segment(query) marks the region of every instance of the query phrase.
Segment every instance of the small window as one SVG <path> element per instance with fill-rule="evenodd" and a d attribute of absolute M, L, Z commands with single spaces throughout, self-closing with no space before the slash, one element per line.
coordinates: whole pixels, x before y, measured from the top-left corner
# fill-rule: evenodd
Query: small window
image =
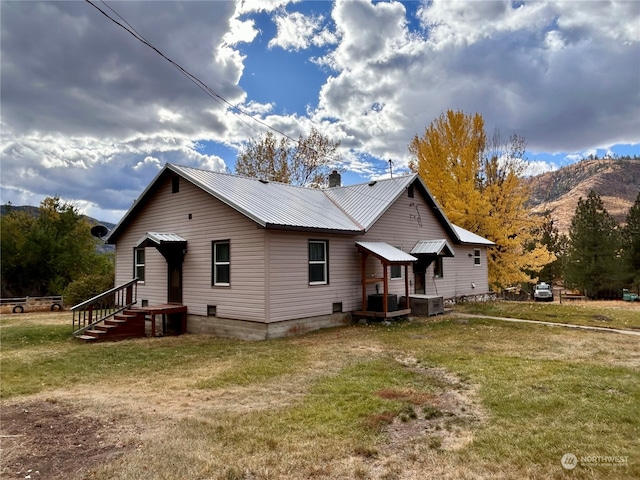
<path fill-rule="evenodd" d="M 212 244 L 212 256 L 213 260 L 212 271 L 212 286 L 230 286 L 230 241 L 214 241 Z"/>
<path fill-rule="evenodd" d="M 335 313 L 340 313 L 343 311 L 342 302 L 337 302 L 332 304 L 332 312 Z"/>
<path fill-rule="evenodd" d="M 309 242 L 309 285 L 319 285 L 328 283 L 328 241 L 318 241 L 314 240 Z"/>
<path fill-rule="evenodd" d="M 481 250 L 479 249 L 474 249 L 474 266 L 480 266 L 481 264 Z"/>
<path fill-rule="evenodd" d="M 434 262 L 434 277 L 438 278 L 442 278 L 443 276 L 443 257 L 441 256 L 437 256 Z"/>
<path fill-rule="evenodd" d="M 390 275 L 391 279 L 402 278 L 402 266 L 400 265 L 391 265 L 390 270 Z"/>
<path fill-rule="evenodd" d="M 391 279 L 402 278 L 402 265 L 396 265 L 394 264 L 390 266 L 390 277 Z M 397 249 L 402 250 L 402 247 L 398 246 L 396 246 Z"/>
<path fill-rule="evenodd" d="M 145 281 L 145 248 L 135 248 L 134 251 L 134 266 L 135 278 L 136 276 L 141 283 Z"/>
<path fill-rule="evenodd" d="M 410 185 L 407 190 L 408 196 L 410 198 L 414 198 L 414 186 L 412 185 Z"/>
<path fill-rule="evenodd" d="M 216 316 L 217 314 L 217 306 L 215 305 L 207 305 L 207 316 Z"/>
<path fill-rule="evenodd" d="M 179 176 L 176 176 L 172 177 L 172 193 L 178 193 L 179 191 L 180 182 L 180 178 Z"/>

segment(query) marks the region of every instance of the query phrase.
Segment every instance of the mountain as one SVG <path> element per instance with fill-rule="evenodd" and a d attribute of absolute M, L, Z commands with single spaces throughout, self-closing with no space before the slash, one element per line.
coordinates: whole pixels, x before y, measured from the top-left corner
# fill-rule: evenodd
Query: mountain
<path fill-rule="evenodd" d="M 14 211 L 21 211 L 33 216 L 37 216 L 39 211 L 39 207 L 31 206 L 17 206 L 11 205 L 10 207 L 6 205 L 0 205 L 0 215 L 7 215 L 9 208 Z M 115 227 L 115 223 L 106 222 L 102 222 L 94 218 L 84 215 L 83 216 L 91 226 L 101 224 L 111 230 Z M 115 251 L 115 247 L 113 245 L 109 245 L 97 240 L 96 243 L 96 250 L 102 253 L 111 252 Z"/>
<path fill-rule="evenodd" d="M 25 212 L 33 216 L 37 216 L 39 211 L 39 207 L 33 206 L 17 206 L 11 205 L 10 207 L 6 205 L 0 205 L 0 215 L 4 215 L 7 214 L 9 209 L 16 211 L 20 211 Z M 92 217 L 84 215 L 82 216 L 88 221 L 91 226 L 100 224 L 106 226 L 110 231 L 115 227 L 114 223 L 100 221 Z"/>
<path fill-rule="evenodd" d="M 584 160 L 574 164 L 566 166 L 558 170 L 531 177 L 528 181 L 531 188 L 530 204 L 532 211 L 541 213 L 549 212 L 558 230 L 563 233 L 568 233 L 572 218 L 575 212 L 579 197 L 586 198 L 590 190 L 594 190 L 601 198 L 606 209 L 619 223 L 624 223 L 629 210 L 635 201 L 640 189 L 640 159 L 634 158 L 623 158 L 621 159 L 604 159 Z"/>

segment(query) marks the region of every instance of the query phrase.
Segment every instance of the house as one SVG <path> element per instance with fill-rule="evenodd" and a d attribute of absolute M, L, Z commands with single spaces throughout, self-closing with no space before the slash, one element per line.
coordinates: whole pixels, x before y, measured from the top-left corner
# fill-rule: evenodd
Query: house
<path fill-rule="evenodd" d="M 387 316 L 408 312 L 407 299 L 423 296 L 455 297 L 488 294 L 487 249 L 493 243 L 450 223 L 420 178 L 416 174 L 342 187 L 339 174 L 332 174 L 329 189 L 312 189 L 170 164 L 165 165 L 106 239 L 116 246 L 116 286 L 138 278 L 138 304 L 144 306 L 176 302 L 188 306 L 187 331 L 254 339 L 277 337 L 350 322 L 354 314 Z"/>

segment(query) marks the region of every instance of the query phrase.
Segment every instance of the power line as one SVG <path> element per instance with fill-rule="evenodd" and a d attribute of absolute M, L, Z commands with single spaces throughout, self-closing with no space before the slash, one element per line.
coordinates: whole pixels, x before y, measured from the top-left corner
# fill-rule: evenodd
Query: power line
<path fill-rule="evenodd" d="M 221 105 L 232 110 L 241 115 L 247 116 L 248 118 L 296 143 L 298 140 L 254 117 L 231 103 L 212 89 L 196 76 L 191 73 L 175 61 L 168 57 L 136 31 L 127 21 L 103 0 L 101 2 L 123 22 L 118 21 L 90 0 L 84 1 L 96 9 L 111 21 L 126 31 L 136 39 L 150 48 L 176 68 L 207 95 Z M 253 130 L 257 132 L 253 127 L 243 120 L 239 119 L 246 125 Z"/>

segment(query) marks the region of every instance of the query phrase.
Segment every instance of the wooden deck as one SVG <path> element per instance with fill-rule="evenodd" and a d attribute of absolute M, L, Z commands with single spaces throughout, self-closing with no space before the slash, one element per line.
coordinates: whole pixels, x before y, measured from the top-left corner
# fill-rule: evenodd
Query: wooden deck
<path fill-rule="evenodd" d="M 167 303 L 165 304 L 141 307 L 132 307 L 129 311 L 142 314 L 146 317 L 151 320 L 151 337 L 157 336 L 156 327 L 156 320 L 158 315 L 161 315 L 162 329 L 162 335 L 167 334 L 169 330 L 173 330 L 174 324 L 177 324 L 175 334 L 181 334 L 186 333 L 187 317 L 187 305 Z"/>

